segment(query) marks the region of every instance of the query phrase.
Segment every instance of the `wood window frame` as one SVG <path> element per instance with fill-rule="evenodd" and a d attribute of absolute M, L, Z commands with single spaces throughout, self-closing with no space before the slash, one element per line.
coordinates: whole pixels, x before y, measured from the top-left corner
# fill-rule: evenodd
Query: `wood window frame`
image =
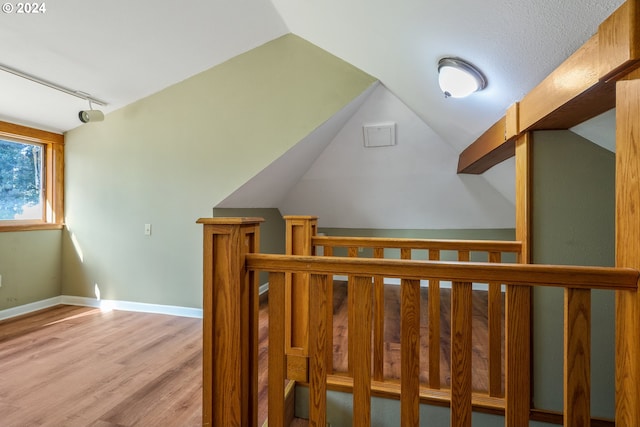
<path fill-rule="evenodd" d="M 16 142 L 41 144 L 44 148 L 45 157 L 43 178 L 44 182 L 43 188 L 45 205 L 42 219 L 36 220 L 6 220 L 0 221 L 0 232 L 5 232 L 39 230 L 49 230 L 62 229 L 64 220 L 64 135 L 6 122 L 0 121 L 0 138 Z"/>

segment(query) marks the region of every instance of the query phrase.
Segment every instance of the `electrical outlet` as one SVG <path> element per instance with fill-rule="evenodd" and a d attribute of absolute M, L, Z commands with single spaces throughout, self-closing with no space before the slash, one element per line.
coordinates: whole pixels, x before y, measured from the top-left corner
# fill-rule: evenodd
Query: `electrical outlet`
<path fill-rule="evenodd" d="M 144 233 L 146 236 L 150 236 L 151 234 L 151 224 L 145 224 Z"/>

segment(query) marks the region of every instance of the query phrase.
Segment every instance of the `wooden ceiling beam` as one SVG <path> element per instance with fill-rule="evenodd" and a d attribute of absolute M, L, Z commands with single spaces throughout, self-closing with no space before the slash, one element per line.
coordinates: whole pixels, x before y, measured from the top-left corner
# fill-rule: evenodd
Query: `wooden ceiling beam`
<path fill-rule="evenodd" d="M 480 174 L 515 154 L 514 141 L 522 133 L 534 130 L 553 129 L 567 129 L 615 107 L 615 81 L 640 66 L 640 0 L 628 0 L 600 25 L 597 33 L 530 92 L 518 103 L 510 107 L 506 115 L 497 122 L 459 155 L 458 173 Z"/>

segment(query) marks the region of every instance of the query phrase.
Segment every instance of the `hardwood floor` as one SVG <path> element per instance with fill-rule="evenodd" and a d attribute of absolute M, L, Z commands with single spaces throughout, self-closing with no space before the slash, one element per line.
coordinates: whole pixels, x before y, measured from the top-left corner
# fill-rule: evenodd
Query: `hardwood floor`
<path fill-rule="evenodd" d="M 0 322 L 0 427 L 58 426 L 73 427 L 116 427 L 151 426 L 182 427 L 199 426 L 201 422 L 201 332 L 201 320 L 197 319 L 121 311 L 102 312 L 98 309 L 73 306 L 59 306 L 36 313 Z M 385 292 L 387 314 L 385 335 L 387 339 L 385 375 L 399 379 L 399 287 L 389 286 Z M 486 295 L 482 292 L 474 292 L 474 390 L 486 390 Z M 346 286 L 338 281 L 334 287 L 334 341 L 336 370 L 346 370 L 347 327 L 346 304 Z M 265 302 L 260 308 L 259 377 L 259 426 L 266 419 L 267 405 L 266 386 L 268 308 Z M 449 379 L 447 314 L 448 294 L 444 289 L 441 298 L 443 308 L 442 317 L 441 379 L 445 385 Z M 427 370 L 423 360 L 423 372 Z"/>
<path fill-rule="evenodd" d="M 200 426 L 201 419 L 201 321 L 197 319 L 118 311 L 102 313 L 99 309 L 71 306 L 58 306 L 36 314 L 0 323 L 0 424 L 4 427 L 47 426 L 74 426 L 111 427 L 138 426 Z"/>
<path fill-rule="evenodd" d="M 473 291 L 472 366 L 473 371 L 472 384 L 473 392 L 488 392 L 488 324 L 487 317 L 488 293 L 484 291 Z M 400 379 L 400 286 L 385 285 L 385 356 L 384 372 L 385 378 Z M 347 372 L 348 340 L 347 286 L 345 282 L 335 281 L 334 286 L 334 371 L 339 372 Z M 451 290 L 443 288 L 440 293 L 440 314 L 441 331 L 440 348 L 441 384 L 443 388 L 449 388 L 451 383 L 450 372 L 450 324 Z M 427 317 L 428 288 L 421 288 L 421 366 L 420 382 L 428 384 L 428 340 Z M 504 344 L 504 319 L 501 324 Z"/>

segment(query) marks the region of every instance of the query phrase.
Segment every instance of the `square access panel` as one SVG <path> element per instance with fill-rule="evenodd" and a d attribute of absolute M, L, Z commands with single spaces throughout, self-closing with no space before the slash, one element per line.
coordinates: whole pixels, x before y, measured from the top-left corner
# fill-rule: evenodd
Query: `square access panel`
<path fill-rule="evenodd" d="M 383 122 L 385 123 L 369 124 L 363 124 L 364 147 L 377 147 L 392 146 L 396 144 L 396 122 Z"/>

